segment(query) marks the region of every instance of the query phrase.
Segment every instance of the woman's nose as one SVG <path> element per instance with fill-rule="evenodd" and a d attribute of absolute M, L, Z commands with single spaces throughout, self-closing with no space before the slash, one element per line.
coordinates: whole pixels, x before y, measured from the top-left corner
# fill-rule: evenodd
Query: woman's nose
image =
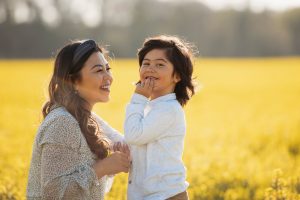
<path fill-rule="evenodd" d="M 109 80 L 111 83 L 113 80 L 113 78 L 111 73 L 110 72 L 106 72 L 105 76 L 105 80 Z"/>

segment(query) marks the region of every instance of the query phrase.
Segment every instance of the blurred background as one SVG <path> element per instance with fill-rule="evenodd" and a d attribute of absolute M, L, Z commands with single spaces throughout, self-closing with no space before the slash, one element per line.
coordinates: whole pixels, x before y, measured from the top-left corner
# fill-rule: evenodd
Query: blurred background
<path fill-rule="evenodd" d="M 54 57 L 58 49 L 72 40 L 90 38 L 95 40 L 107 47 L 113 59 L 109 59 L 114 78 L 114 82 L 111 89 L 111 99 L 109 103 L 96 105 L 94 111 L 122 134 L 125 108 L 134 90 L 134 84 L 138 79 L 138 65 L 136 54 L 146 37 L 161 34 L 176 35 L 194 44 L 199 52 L 194 63 L 194 76 L 198 86 L 198 91 L 184 108 L 186 115 L 187 129 L 183 159 L 187 170 L 187 180 L 190 184 L 188 191 L 191 200 L 300 200 L 300 29 L 300 0 L 0 0 L 0 200 L 25 199 L 28 173 L 31 158 L 32 146 L 38 127 L 42 121 L 41 108 L 47 97 L 47 87 L 52 74 Z M 112 188 L 105 200 L 126 200 L 127 174 L 117 174 Z"/>
<path fill-rule="evenodd" d="M 54 51 L 71 39 L 93 38 L 105 45 L 110 45 L 110 49 L 116 57 L 135 57 L 137 50 L 141 45 L 145 37 L 162 33 L 180 36 L 194 43 L 198 48 L 201 55 L 207 57 L 250 57 L 300 55 L 300 0 L 294 0 L 125 0 L 9 0 L 0 0 L 0 58 L 47 58 L 52 56 Z"/>

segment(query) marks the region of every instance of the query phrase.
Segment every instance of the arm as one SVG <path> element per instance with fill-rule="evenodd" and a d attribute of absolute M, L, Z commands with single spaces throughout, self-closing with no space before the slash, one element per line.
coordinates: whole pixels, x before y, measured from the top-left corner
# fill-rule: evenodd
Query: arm
<path fill-rule="evenodd" d="M 97 121 L 100 126 L 100 128 L 103 132 L 111 141 L 115 143 L 118 142 L 124 142 L 124 137 L 123 135 L 113 128 L 105 121 L 97 115 L 94 112 L 93 115 Z"/>
<path fill-rule="evenodd" d="M 98 184 L 98 179 L 92 167 L 87 164 L 83 164 L 80 159 L 78 151 L 80 143 L 80 134 L 81 134 L 79 126 L 75 119 L 73 119 L 69 116 L 60 116 L 55 119 L 45 131 L 39 140 L 39 144 L 41 147 L 41 183 L 42 195 L 44 199 L 81 199 L 89 195 L 89 191 L 93 185 Z"/>
<path fill-rule="evenodd" d="M 134 94 L 126 110 L 126 117 L 124 125 L 125 140 L 128 144 L 141 145 L 149 143 L 154 141 L 158 139 L 164 135 L 169 127 L 174 121 L 176 117 L 176 113 L 174 108 L 172 106 L 164 104 L 158 105 L 147 114 L 147 116 L 144 116 L 144 110 L 147 103 L 147 98 L 143 96 L 138 94 Z"/>
<path fill-rule="evenodd" d="M 90 192 L 93 185 L 99 185 L 98 180 L 95 172 L 92 167 L 86 164 L 80 164 L 78 160 L 78 154 L 71 149 L 64 146 L 51 144 L 44 144 L 42 152 L 41 170 L 42 190 L 42 195 L 44 199 L 82 199 L 88 197 Z"/>
<path fill-rule="evenodd" d="M 39 144 L 41 148 L 41 187 L 43 199 L 84 199 L 88 198 L 92 187 L 104 184 L 98 182 L 98 178 L 102 178 L 103 176 L 115 174 L 122 172 L 128 172 L 130 163 L 127 155 L 121 152 L 114 152 L 104 159 L 91 163 L 86 163 L 81 160 L 79 152 L 81 133 L 79 126 L 75 119 L 71 120 L 69 116 L 61 116 L 51 123 L 47 129 L 39 139 Z M 111 181 L 106 176 L 106 178 L 99 180 L 111 184 Z M 102 189 L 109 190 L 109 185 L 105 184 L 107 187 Z"/>

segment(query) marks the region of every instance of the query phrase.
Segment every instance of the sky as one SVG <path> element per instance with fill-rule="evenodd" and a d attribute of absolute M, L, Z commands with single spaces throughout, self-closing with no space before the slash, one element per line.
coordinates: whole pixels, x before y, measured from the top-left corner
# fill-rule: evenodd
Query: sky
<path fill-rule="evenodd" d="M 233 8 L 239 10 L 240 10 L 244 9 L 248 4 L 250 8 L 254 11 L 258 12 L 262 11 L 266 9 L 277 11 L 283 11 L 290 8 L 300 7 L 300 0 L 198 0 L 213 9 L 218 10 L 226 8 Z M 163 1 L 174 1 L 172 0 L 160 0 Z"/>

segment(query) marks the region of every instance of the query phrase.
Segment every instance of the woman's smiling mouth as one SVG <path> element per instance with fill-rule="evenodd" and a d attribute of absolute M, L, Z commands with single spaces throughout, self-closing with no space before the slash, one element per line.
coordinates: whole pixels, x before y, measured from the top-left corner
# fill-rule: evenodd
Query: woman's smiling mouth
<path fill-rule="evenodd" d="M 101 86 L 100 89 L 105 91 L 110 92 L 110 86 L 112 85 L 109 84 L 108 84 Z"/>

